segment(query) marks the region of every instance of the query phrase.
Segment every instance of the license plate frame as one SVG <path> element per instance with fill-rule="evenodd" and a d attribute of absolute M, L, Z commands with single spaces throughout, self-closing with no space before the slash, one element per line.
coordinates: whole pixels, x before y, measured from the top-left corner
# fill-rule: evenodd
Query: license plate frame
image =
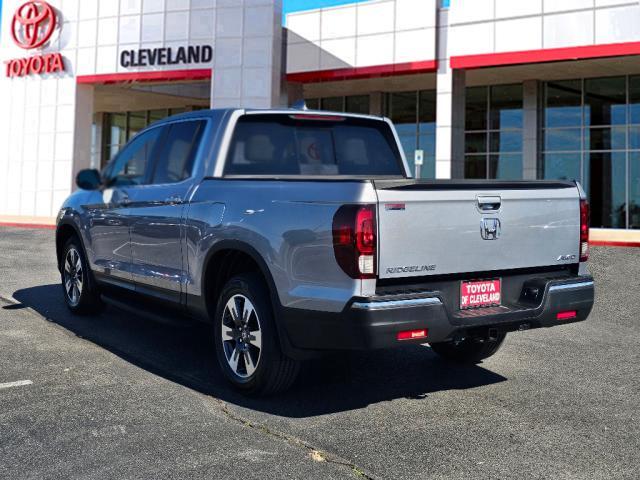
<path fill-rule="evenodd" d="M 460 310 L 480 309 L 484 308 L 497 307 L 502 305 L 502 278 L 493 278 L 491 279 L 465 280 L 460 282 Z"/>

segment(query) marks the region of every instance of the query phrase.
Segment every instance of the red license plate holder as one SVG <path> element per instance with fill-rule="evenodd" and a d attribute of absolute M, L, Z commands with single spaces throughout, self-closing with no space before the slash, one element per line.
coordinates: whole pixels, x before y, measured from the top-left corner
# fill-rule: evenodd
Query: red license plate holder
<path fill-rule="evenodd" d="M 460 309 L 463 310 L 500 306 L 502 302 L 501 291 L 501 279 L 484 280 L 462 281 L 460 291 Z"/>

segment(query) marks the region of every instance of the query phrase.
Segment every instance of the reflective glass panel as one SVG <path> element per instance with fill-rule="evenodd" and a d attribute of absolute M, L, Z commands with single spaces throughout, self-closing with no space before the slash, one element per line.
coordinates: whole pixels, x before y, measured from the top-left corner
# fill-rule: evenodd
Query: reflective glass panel
<path fill-rule="evenodd" d="M 169 111 L 166 109 L 162 109 L 158 110 L 151 110 L 149 113 L 149 119 L 150 123 L 152 123 L 163 119 L 169 116 Z"/>
<path fill-rule="evenodd" d="M 321 108 L 322 110 L 338 112 L 342 112 L 344 108 L 343 105 L 343 97 L 330 97 L 321 99 Z"/>
<path fill-rule="evenodd" d="M 133 138 L 137 133 L 146 128 L 147 124 L 147 111 L 142 111 L 138 112 L 131 112 L 129 115 L 129 126 L 128 139 Z"/>
<path fill-rule="evenodd" d="M 640 76 L 629 77 L 629 112 L 630 118 L 629 120 L 631 124 L 640 124 Z"/>
<path fill-rule="evenodd" d="M 308 109 L 315 110 L 319 110 L 320 108 L 320 101 L 317 97 L 313 99 L 305 99 L 305 103 Z"/>
<path fill-rule="evenodd" d="M 581 107 L 582 99 L 581 80 L 569 80 L 571 81 L 549 82 L 546 86 L 545 115 L 545 127 L 581 126 L 582 122 L 582 114 Z"/>
<path fill-rule="evenodd" d="M 576 129 L 549 129 L 545 130 L 544 135 L 545 151 L 581 151 L 581 140 L 582 130 L 578 128 Z"/>
<path fill-rule="evenodd" d="M 481 132 L 479 133 L 467 133 L 465 143 L 465 153 L 487 153 L 487 132 Z"/>
<path fill-rule="evenodd" d="M 635 229 L 640 229 L 640 152 L 631 152 L 629 155 L 629 180 L 628 184 L 629 192 L 629 227 Z"/>
<path fill-rule="evenodd" d="M 127 139 L 126 134 L 126 125 L 127 121 L 126 117 L 126 113 L 114 113 L 108 115 L 110 131 L 110 139 L 109 143 L 112 145 L 121 145 L 125 143 Z"/>
<path fill-rule="evenodd" d="M 486 162 L 487 164 L 486 155 L 466 155 L 465 158 L 465 179 L 486 179 L 487 177 Z"/>
<path fill-rule="evenodd" d="M 487 87 L 473 87 L 466 89 L 466 105 L 465 118 L 466 130 L 487 130 L 487 110 L 488 106 Z"/>
<path fill-rule="evenodd" d="M 625 207 L 626 187 L 625 177 L 626 163 L 626 152 L 614 152 L 612 153 L 592 153 L 585 165 L 585 177 L 584 186 L 588 191 L 591 209 L 591 226 L 595 228 L 626 228 L 626 211 Z"/>
<path fill-rule="evenodd" d="M 626 127 L 613 127 L 611 128 L 597 128 L 585 129 L 585 150 L 624 150 L 626 147 Z"/>
<path fill-rule="evenodd" d="M 415 134 L 417 134 L 417 128 L 416 124 L 417 120 L 417 97 L 416 92 L 402 92 L 389 94 L 389 115 L 392 121 L 397 124 L 412 124 Z"/>
<path fill-rule="evenodd" d="M 490 135 L 490 152 L 495 153 L 522 152 L 523 146 L 523 135 L 522 131 L 501 131 L 499 132 L 492 132 Z"/>
<path fill-rule="evenodd" d="M 370 108 L 370 99 L 369 95 L 359 95 L 355 96 L 347 96 L 345 100 L 345 111 L 349 113 L 360 114 L 369 114 Z"/>
<path fill-rule="evenodd" d="M 585 80 L 585 124 L 593 126 L 603 125 L 622 125 L 626 123 L 626 81 L 625 77 L 609 77 L 611 78 L 591 79 Z"/>
<path fill-rule="evenodd" d="M 490 155 L 489 160 L 489 178 L 494 179 L 513 180 L 522 179 L 523 174 L 522 170 L 523 166 L 523 158 L 521 154 L 501 154 L 497 155 Z"/>
<path fill-rule="evenodd" d="M 580 180 L 581 176 L 580 168 L 581 158 L 581 153 L 546 153 L 544 156 L 544 165 L 542 179 L 557 180 Z"/>
<path fill-rule="evenodd" d="M 640 149 L 640 126 L 630 126 L 629 129 L 629 149 L 636 150 Z"/>
<path fill-rule="evenodd" d="M 522 84 L 516 85 L 507 85 L 491 87 L 490 103 L 490 129 L 494 130 L 515 128 L 520 130 L 523 126 L 523 114 L 522 110 L 523 104 L 523 93 Z"/>

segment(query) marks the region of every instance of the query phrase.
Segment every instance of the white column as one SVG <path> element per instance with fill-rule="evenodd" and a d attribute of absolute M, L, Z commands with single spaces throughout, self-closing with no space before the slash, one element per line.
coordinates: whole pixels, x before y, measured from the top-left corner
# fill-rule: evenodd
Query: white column
<path fill-rule="evenodd" d="M 73 162 L 72 177 L 70 180 L 72 190 L 76 190 L 75 179 L 79 171 L 88 168 L 100 168 L 92 166 L 92 141 L 93 137 L 92 132 L 94 109 L 94 85 L 77 85 L 76 90 L 73 154 Z M 53 205 L 55 208 L 60 206 Z"/>
<path fill-rule="evenodd" d="M 212 88 L 212 108 L 234 107 L 267 108 L 280 106 L 283 100 L 281 85 L 283 76 L 282 65 L 282 0 L 247 0 L 234 2 L 218 2 L 216 17 L 215 49 Z"/>
<path fill-rule="evenodd" d="M 539 107 L 539 82 L 534 80 L 523 82 L 523 179 L 528 180 L 535 180 L 537 177 L 537 170 L 539 143 Z"/>
<path fill-rule="evenodd" d="M 448 10 L 440 10 L 438 17 L 438 70 L 436 75 L 437 87 L 436 130 L 436 179 L 464 178 L 464 144 L 466 75 L 464 70 L 451 70 L 449 63 L 448 40 Z"/>

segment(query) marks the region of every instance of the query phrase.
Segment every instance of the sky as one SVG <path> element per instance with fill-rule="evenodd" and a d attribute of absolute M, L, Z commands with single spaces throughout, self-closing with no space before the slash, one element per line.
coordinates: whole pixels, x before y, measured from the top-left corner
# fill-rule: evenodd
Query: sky
<path fill-rule="evenodd" d="M 359 1 L 366 1 L 364 0 L 283 0 L 284 12 L 286 14 L 295 11 L 299 11 L 319 8 L 347 4 L 355 3 Z"/>

